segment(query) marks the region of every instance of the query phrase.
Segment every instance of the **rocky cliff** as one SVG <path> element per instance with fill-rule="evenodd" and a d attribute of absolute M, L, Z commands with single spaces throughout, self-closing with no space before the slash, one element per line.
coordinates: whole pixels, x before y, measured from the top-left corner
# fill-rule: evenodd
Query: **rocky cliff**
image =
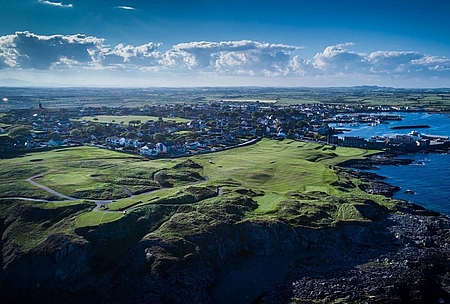
<path fill-rule="evenodd" d="M 71 219 L 90 206 L 84 205 L 70 208 L 33 210 L 24 202 L 18 202 L 7 210 L 1 220 L 2 246 L 1 298 L 8 302 L 61 303 L 209 303 L 222 302 L 215 291 L 218 283 L 227 274 L 223 271 L 240 258 L 248 266 L 261 257 L 290 266 L 279 281 L 263 287 L 253 287 L 254 298 L 238 298 L 236 302 L 287 303 L 345 302 L 350 303 L 450 303 L 450 221 L 447 217 L 405 202 L 398 202 L 392 210 L 375 206 L 373 202 L 367 200 L 355 206 L 366 220 L 358 221 L 337 221 L 331 224 L 308 226 L 283 216 L 267 217 L 249 216 L 257 206 L 250 191 L 240 190 L 190 205 L 157 205 L 138 208 L 127 214 L 124 220 L 94 227 L 79 229 L 73 233 L 61 228 L 70 227 Z M 246 280 L 220 286 L 233 292 L 236 284 L 247 284 Z M 35 234 L 36 247 L 28 243 L 34 238 L 20 236 Z"/>

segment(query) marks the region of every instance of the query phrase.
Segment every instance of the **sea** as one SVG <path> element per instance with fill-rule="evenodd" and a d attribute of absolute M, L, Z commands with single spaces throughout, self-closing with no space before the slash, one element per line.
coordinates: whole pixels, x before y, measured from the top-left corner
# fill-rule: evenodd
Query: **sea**
<path fill-rule="evenodd" d="M 403 165 L 397 166 L 385 165 L 379 166 L 378 170 L 367 170 L 388 178 L 384 181 L 392 185 L 398 186 L 402 189 L 394 195 L 394 198 L 408 200 L 431 210 L 450 215 L 450 154 L 446 153 L 415 153 L 398 157 L 412 159 L 415 161 L 410 165 Z M 341 128 L 349 130 L 340 135 L 340 137 L 349 136 L 358 136 L 361 138 L 369 139 L 373 136 L 387 136 L 397 134 L 406 134 L 413 130 L 405 129 L 391 129 L 392 126 L 415 125 L 429 125 L 430 128 L 415 130 L 422 134 L 450 136 L 450 115 L 420 112 L 416 113 L 394 112 L 388 114 L 399 115 L 402 117 L 402 121 L 389 121 L 389 124 L 384 124 L 370 125 L 366 124 L 354 125 L 345 125 L 330 124 L 330 127 Z M 410 190 L 413 194 L 404 193 L 406 190 Z"/>

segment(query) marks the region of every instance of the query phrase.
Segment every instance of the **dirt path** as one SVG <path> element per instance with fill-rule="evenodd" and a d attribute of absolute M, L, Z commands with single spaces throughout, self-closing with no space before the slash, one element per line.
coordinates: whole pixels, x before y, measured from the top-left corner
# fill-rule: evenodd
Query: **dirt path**
<path fill-rule="evenodd" d="M 2 197 L 0 199 L 15 200 L 34 201 L 32 202 L 43 202 L 45 203 L 54 202 L 56 201 L 51 201 L 43 199 L 28 198 L 24 197 Z"/>
<path fill-rule="evenodd" d="M 125 186 L 121 185 L 120 186 L 125 193 L 130 197 L 134 196 L 132 195 L 134 194 L 130 192 L 129 189 L 128 190 Z"/>
<path fill-rule="evenodd" d="M 71 197 L 63 194 L 54 190 L 35 181 L 33 179 L 43 177 L 43 174 L 39 174 L 26 179 L 27 182 L 41 189 L 61 198 L 65 200 L 71 201 L 82 200 L 79 198 Z M 92 211 L 111 212 L 125 212 L 134 207 L 127 208 L 121 211 L 111 211 L 106 208 L 102 210 L 101 208 L 114 201 L 113 199 L 108 200 L 88 199 L 84 199 L 87 201 L 96 203 L 97 206 Z M 55 202 L 50 200 L 30 198 L 20 197 L 12 197 L 4 198 L 0 197 L 0 199 L 16 199 L 29 201 L 42 202 Z M 164 189 L 156 180 L 155 176 L 160 172 L 158 171 L 153 174 L 152 178 L 158 185 L 160 189 L 152 190 L 144 193 L 138 194 L 140 195 L 147 194 L 156 191 Z M 138 195 L 133 194 L 124 186 L 120 186 L 123 190 L 128 196 L 128 198 L 132 198 Z M 202 183 L 209 180 L 209 176 L 205 176 L 204 179 L 199 181 L 193 184 Z M 217 196 L 222 195 L 222 187 L 219 187 L 217 191 Z"/>
<path fill-rule="evenodd" d="M 62 198 L 66 200 L 71 200 L 69 201 L 78 200 L 77 198 L 71 197 L 58 192 L 48 187 L 38 183 L 33 180 L 33 179 L 38 178 L 44 176 L 41 174 L 26 179 L 27 182 L 37 187 L 54 195 Z"/>
<path fill-rule="evenodd" d="M 26 181 L 35 186 L 54 195 L 70 201 L 80 200 L 80 198 L 71 197 L 58 192 L 54 190 L 35 181 L 33 180 L 36 178 L 42 177 L 44 175 L 40 174 L 26 179 Z M 105 205 L 112 202 L 114 200 L 103 200 L 89 199 L 85 199 L 88 201 L 93 202 L 97 204 L 97 208 L 103 205 Z M 47 201 L 45 200 L 41 200 L 29 198 L 15 198 L 18 199 L 28 200 L 35 201 Z M 132 194 L 127 190 L 129 189 L 124 190 L 128 195 L 128 193 Z"/>

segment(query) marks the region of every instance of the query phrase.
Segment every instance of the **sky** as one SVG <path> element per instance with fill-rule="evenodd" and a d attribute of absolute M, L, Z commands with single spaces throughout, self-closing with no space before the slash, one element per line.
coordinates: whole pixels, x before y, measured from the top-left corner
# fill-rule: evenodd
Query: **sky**
<path fill-rule="evenodd" d="M 0 0 L 0 86 L 7 80 L 16 79 L 32 84 L 75 86 L 136 86 L 141 87 L 164 86 L 307 86 L 316 87 L 370 85 L 398 87 L 450 87 L 450 1 L 446 0 L 364 0 L 279 0 L 275 1 L 229 0 L 49 0 Z"/>

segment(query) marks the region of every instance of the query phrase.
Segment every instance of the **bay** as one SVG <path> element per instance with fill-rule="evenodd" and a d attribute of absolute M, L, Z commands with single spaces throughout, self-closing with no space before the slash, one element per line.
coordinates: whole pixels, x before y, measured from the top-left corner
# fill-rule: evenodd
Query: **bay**
<path fill-rule="evenodd" d="M 450 215 L 450 155 L 446 154 L 430 154 L 414 153 L 416 154 L 402 156 L 399 158 L 407 158 L 415 160 L 411 165 L 391 166 L 388 165 L 380 166 L 378 170 L 369 170 L 387 178 L 386 182 L 392 185 L 398 186 L 402 189 L 395 194 L 394 198 L 406 200 L 413 202 L 426 208 L 432 210 Z M 412 190 L 414 194 L 405 193 L 406 190 Z"/>
<path fill-rule="evenodd" d="M 393 166 L 380 166 L 378 170 L 369 170 L 387 178 L 386 182 L 392 185 L 401 187 L 401 190 L 394 195 L 394 198 L 411 201 L 428 209 L 450 215 L 450 154 L 431 154 L 415 153 L 415 154 L 399 156 L 402 158 L 407 158 L 415 160 L 411 165 Z M 395 130 L 391 129 L 392 126 L 413 125 L 421 125 L 425 124 L 431 127 L 427 129 L 418 129 L 419 133 L 426 134 L 450 136 L 450 119 L 449 115 L 429 113 L 390 113 L 396 115 L 402 115 L 403 121 L 392 121 L 388 124 L 379 124 L 374 126 L 362 124 L 358 126 L 343 125 L 343 128 L 352 130 L 339 136 L 358 136 L 362 138 L 369 139 L 373 136 L 387 136 L 397 134 L 406 134 L 412 130 Z M 415 194 L 408 194 L 404 192 L 409 189 Z M 331 128 L 337 126 L 330 124 Z"/>

